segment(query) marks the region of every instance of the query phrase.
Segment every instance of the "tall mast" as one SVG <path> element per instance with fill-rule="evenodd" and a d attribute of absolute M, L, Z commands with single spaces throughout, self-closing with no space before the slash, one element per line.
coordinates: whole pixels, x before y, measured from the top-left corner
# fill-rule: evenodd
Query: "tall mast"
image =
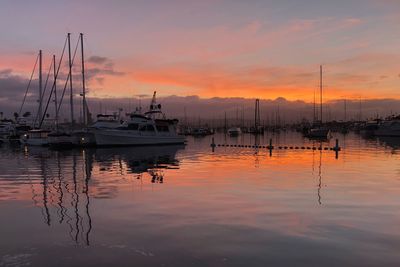
<path fill-rule="evenodd" d="M 184 122 L 185 128 L 187 125 L 187 119 L 186 106 L 184 106 Z"/>
<path fill-rule="evenodd" d="M 254 108 L 254 129 L 256 132 L 257 128 L 257 103 L 258 99 L 256 99 L 256 106 Z"/>
<path fill-rule="evenodd" d="M 74 118 L 73 101 L 73 94 L 72 77 L 72 65 L 71 54 L 70 37 L 71 34 L 69 32 L 67 36 L 68 42 L 69 60 L 69 74 L 70 92 L 70 106 L 71 122 L 71 126 L 73 129 L 75 121 Z"/>
<path fill-rule="evenodd" d="M 320 65 L 320 120 L 322 124 L 322 116 L 323 112 L 322 101 L 322 87 L 323 89 L 322 82 L 322 65 Z"/>
<path fill-rule="evenodd" d="M 38 118 L 42 119 L 42 106 L 43 98 L 42 93 L 43 95 L 42 80 L 42 50 L 39 50 L 39 103 L 38 114 Z"/>
<path fill-rule="evenodd" d="M 314 87 L 314 95 L 313 110 L 313 121 L 315 124 L 316 120 L 316 91 L 315 93 L 316 89 Z"/>
<path fill-rule="evenodd" d="M 344 100 L 344 119 L 345 123 L 347 119 L 347 103 L 345 98 Z"/>
<path fill-rule="evenodd" d="M 224 131 L 226 134 L 227 128 L 227 119 L 226 112 L 225 110 L 224 117 Z"/>
<path fill-rule="evenodd" d="M 81 45 L 81 52 L 82 76 L 82 94 L 83 100 L 82 98 L 83 112 L 83 123 L 86 127 L 87 123 L 87 111 L 86 96 L 85 80 L 85 76 L 84 57 L 84 50 L 83 37 L 83 33 L 80 33 Z"/>
<path fill-rule="evenodd" d="M 56 66 L 56 59 L 54 54 L 53 57 L 53 63 L 54 81 L 54 85 L 53 83 L 54 89 L 54 93 L 55 111 L 55 122 L 56 130 L 58 130 L 58 108 L 57 91 L 56 87 L 57 83 L 57 79 Z"/>

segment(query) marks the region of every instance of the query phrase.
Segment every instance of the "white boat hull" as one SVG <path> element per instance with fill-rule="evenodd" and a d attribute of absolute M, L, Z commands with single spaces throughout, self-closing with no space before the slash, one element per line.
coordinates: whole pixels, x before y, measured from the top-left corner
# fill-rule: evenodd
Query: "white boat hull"
<path fill-rule="evenodd" d="M 102 146 L 121 146 L 134 145 L 138 146 L 143 145 L 156 145 L 179 144 L 184 144 L 185 140 L 184 136 L 176 135 L 155 135 L 145 134 L 133 133 L 129 131 L 107 130 L 96 130 L 95 133 L 96 144 Z"/>

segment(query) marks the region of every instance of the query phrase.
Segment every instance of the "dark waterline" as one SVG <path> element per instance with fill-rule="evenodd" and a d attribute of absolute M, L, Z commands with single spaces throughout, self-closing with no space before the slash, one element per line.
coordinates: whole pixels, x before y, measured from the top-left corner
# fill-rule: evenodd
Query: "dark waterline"
<path fill-rule="evenodd" d="M 398 266 L 400 262 L 399 197 L 400 188 L 399 141 L 395 139 L 365 139 L 353 134 L 337 135 L 342 149 L 337 160 L 333 151 L 274 150 L 271 156 L 267 149 L 217 147 L 213 153 L 210 148 L 211 138 L 188 138 L 188 146 L 108 148 L 54 151 L 44 148 L 0 147 L 0 266 L 269 266 Z M 294 132 L 264 136 L 257 139 L 249 134 L 233 138 L 220 135 L 215 136 L 216 143 L 268 145 L 271 137 L 274 145 L 301 146 L 321 145 L 318 141 L 309 141 Z M 324 142 L 322 146 L 334 146 L 334 139 L 330 142 Z"/>

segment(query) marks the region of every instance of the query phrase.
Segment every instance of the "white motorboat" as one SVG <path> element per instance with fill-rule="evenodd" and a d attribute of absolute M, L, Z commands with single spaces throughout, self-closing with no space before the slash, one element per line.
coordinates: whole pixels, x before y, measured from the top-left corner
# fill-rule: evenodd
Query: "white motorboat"
<path fill-rule="evenodd" d="M 96 122 L 92 125 L 91 124 L 90 128 L 95 129 L 112 129 L 121 126 L 121 122 L 118 118 L 117 114 L 111 114 L 113 115 L 107 114 L 99 114 L 98 113 Z"/>
<path fill-rule="evenodd" d="M 79 131 L 74 131 L 72 134 L 72 141 L 73 145 L 78 146 L 92 146 L 96 145 L 95 131 L 100 130 L 115 129 L 122 126 L 119 114 L 114 113 L 113 115 L 105 114 L 98 114 L 96 122 L 84 129 Z"/>
<path fill-rule="evenodd" d="M 121 146 L 128 145 L 155 145 L 178 144 L 183 144 L 185 140 L 184 136 L 178 135 L 177 130 L 178 119 L 166 119 L 164 114 L 161 111 L 161 105 L 156 103 L 156 93 L 155 91 L 151 102 L 149 111 L 144 114 L 140 114 L 134 113 L 130 115 L 130 119 L 122 124 L 122 125 L 114 129 L 96 129 L 94 130 L 96 142 L 97 145 L 104 146 L 112 146 L 117 145 Z"/>

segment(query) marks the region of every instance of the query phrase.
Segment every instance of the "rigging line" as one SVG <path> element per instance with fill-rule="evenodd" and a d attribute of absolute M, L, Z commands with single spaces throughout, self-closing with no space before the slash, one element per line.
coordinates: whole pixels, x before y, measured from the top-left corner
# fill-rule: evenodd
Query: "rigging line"
<path fill-rule="evenodd" d="M 62 103 L 62 101 L 64 97 L 66 90 L 66 88 L 68 84 L 68 80 L 71 74 L 72 73 L 68 73 L 68 74 L 63 90 L 58 108 L 58 113 L 59 113 Z M 72 65 L 73 65 L 75 58 L 78 47 L 80 41 L 79 37 L 75 48 L 75 49 L 71 64 Z"/>
<path fill-rule="evenodd" d="M 67 40 L 66 38 L 64 45 L 57 70 L 51 91 L 46 105 L 45 112 L 44 111 L 43 116 L 41 119 L 39 128 L 40 128 L 44 120 L 45 115 L 47 112 L 51 97 L 55 88 L 57 80 L 58 75 L 62 61 L 64 54 L 67 42 Z M 52 60 L 53 64 L 51 66 L 54 66 L 56 63 L 54 59 Z M 48 76 L 46 82 L 45 89 L 47 85 L 47 84 Z M 36 123 L 36 118 L 35 121 Z M 51 71 L 51 67 L 50 68 Z"/>
<path fill-rule="evenodd" d="M 41 128 L 43 122 L 47 112 L 48 108 L 53 92 L 54 87 L 52 87 L 52 90 L 50 92 L 46 105 L 44 112 L 39 124 L 39 128 Z M 56 64 L 54 59 L 53 58 L 52 63 L 50 67 L 50 70 L 48 71 L 52 71 L 51 70 L 55 63 Z M 46 81 L 46 85 L 47 85 L 47 79 Z M 36 124 L 36 120 L 35 118 L 35 122 Z M 46 88 L 46 86 L 44 87 Z"/>
<path fill-rule="evenodd" d="M 46 79 L 45 84 L 42 95 L 41 94 L 40 99 L 43 99 L 45 94 L 49 78 L 51 70 L 52 70 L 53 64 L 53 59 L 51 65 L 50 63 L 49 71 L 48 71 Z M 36 120 L 39 119 L 42 121 L 42 118 L 38 118 L 39 114 L 37 112 L 37 114 L 34 121 L 34 125 L 36 124 Z M 43 118 L 44 117 L 47 111 L 47 108 L 43 114 Z M 39 126 L 40 129 L 41 125 L 41 123 Z M 51 95 L 50 93 L 50 95 L 49 98 Z"/>
<path fill-rule="evenodd" d="M 28 91 L 30 87 L 31 82 L 36 68 L 39 57 L 39 55 L 37 55 L 33 70 L 31 74 L 29 82 L 27 87 L 25 93 L 22 104 L 21 105 L 20 109 L 18 114 L 20 115 L 22 111 L 22 109 L 24 105 Z"/>

